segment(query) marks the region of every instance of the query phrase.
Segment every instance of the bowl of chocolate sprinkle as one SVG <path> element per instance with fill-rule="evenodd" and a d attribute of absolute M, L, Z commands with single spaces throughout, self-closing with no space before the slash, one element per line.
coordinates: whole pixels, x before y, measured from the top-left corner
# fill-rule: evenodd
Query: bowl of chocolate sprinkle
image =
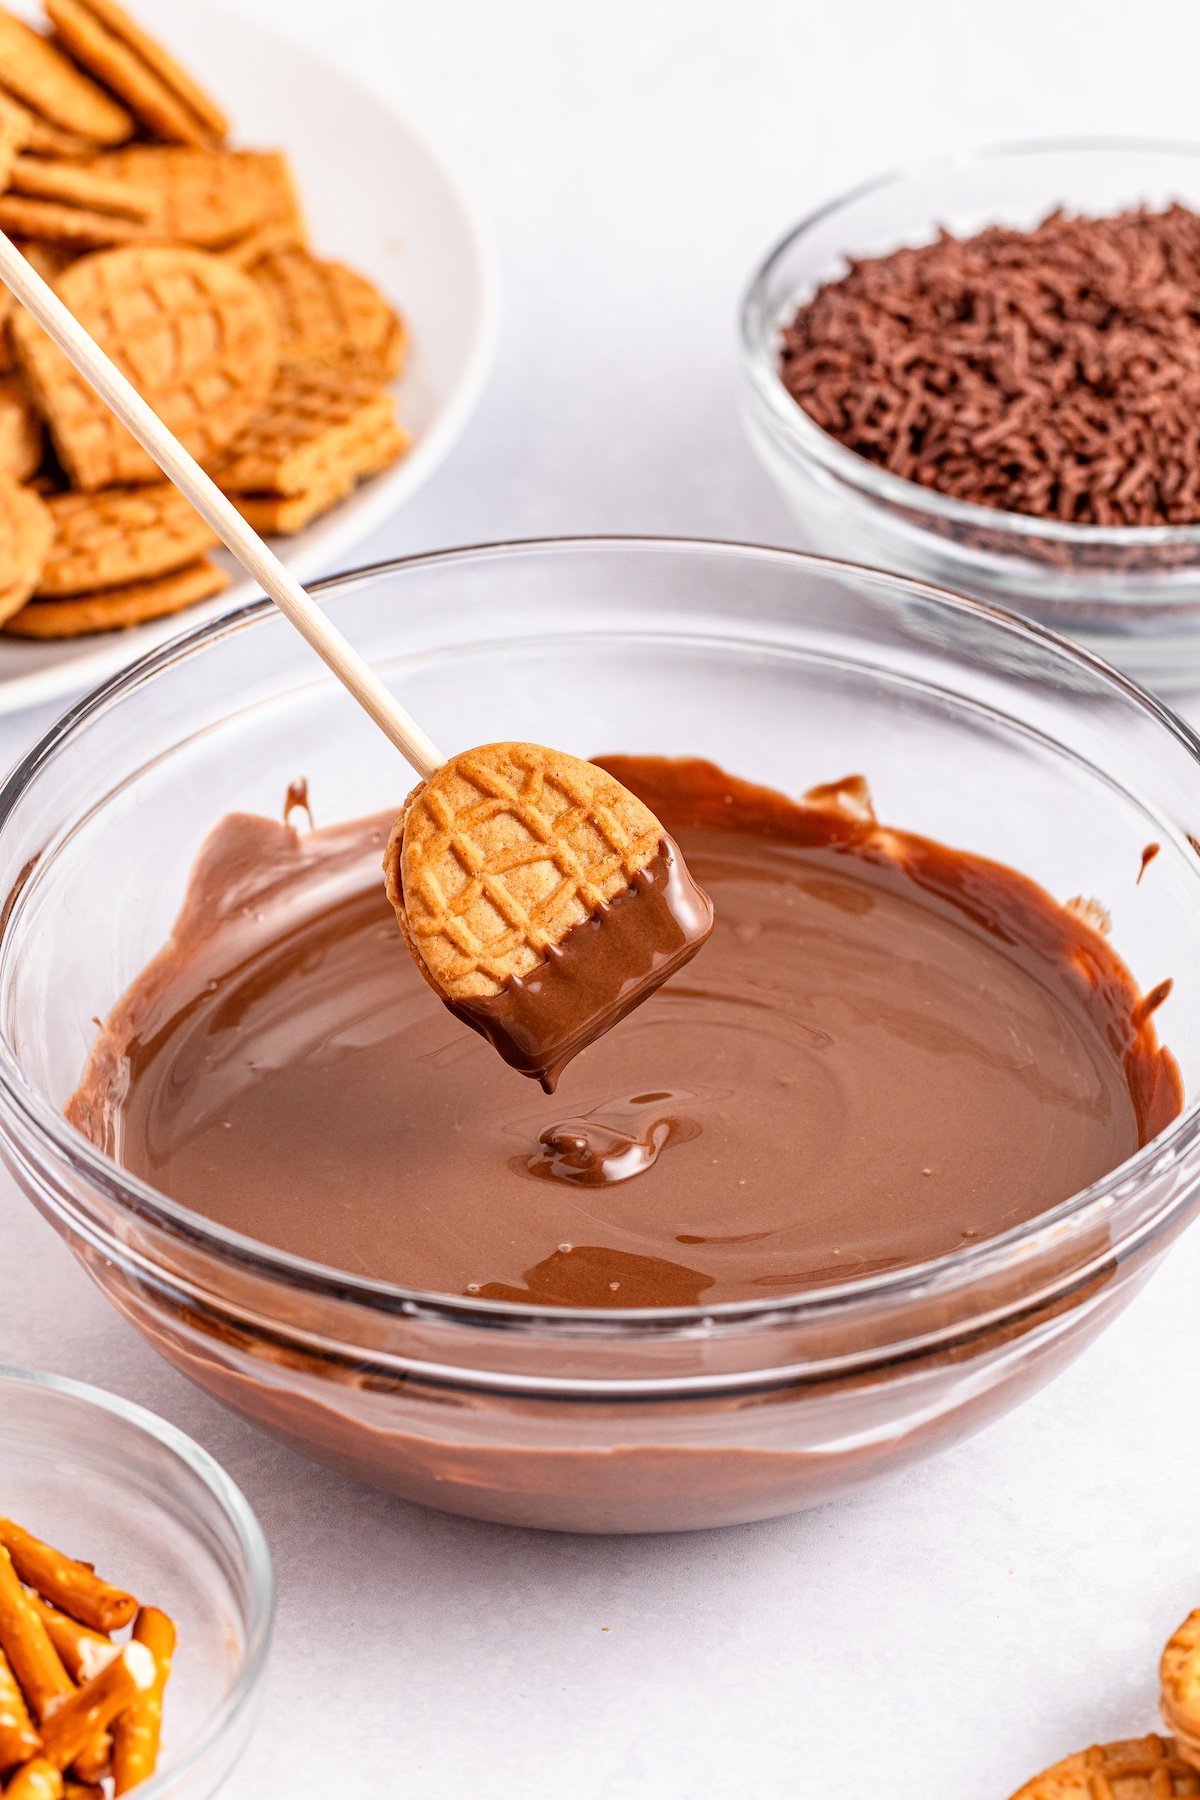
<path fill-rule="evenodd" d="M 880 178 L 808 215 L 766 258 L 747 291 L 741 317 L 743 412 L 752 441 L 814 548 L 919 576 L 1017 610 L 1082 641 L 1139 678 L 1161 688 L 1200 687 L 1200 146 L 1094 140 L 993 148 Z"/>

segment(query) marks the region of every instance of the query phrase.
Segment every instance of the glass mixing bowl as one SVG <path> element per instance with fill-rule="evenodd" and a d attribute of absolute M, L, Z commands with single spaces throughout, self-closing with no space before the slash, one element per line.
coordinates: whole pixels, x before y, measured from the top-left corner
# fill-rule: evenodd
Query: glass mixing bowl
<path fill-rule="evenodd" d="M 829 554 L 853 556 L 1010 606 L 1079 640 L 1151 685 L 1167 691 L 1200 685 L 1200 526 L 1138 529 L 1073 526 L 965 503 L 888 473 L 827 435 L 788 394 L 777 373 L 779 329 L 819 285 L 846 272 L 847 260 L 930 242 L 942 226 L 964 236 L 995 223 L 1028 229 L 1056 207 L 1101 217 L 1141 203 L 1160 208 L 1177 199 L 1200 211 L 1200 146 L 1117 140 L 1010 145 L 939 160 L 872 181 L 810 214 L 771 251 L 749 285 L 741 313 L 741 406 L 751 441 L 802 528 L 806 545 Z"/>
<path fill-rule="evenodd" d="M 0 882 L 9 896 L 0 945 L 0 1135 L 10 1168 L 123 1315 L 194 1380 L 288 1442 L 407 1498 L 486 1519 L 590 1531 L 681 1529 L 763 1517 L 813 1504 L 963 1437 L 1043 1383 L 1123 1306 L 1198 1205 L 1200 1164 L 1196 1107 L 1111 1175 L 1023 1228 L 921 1266 L 759 1303 L 657 1311 L 558 1311 L 409 1291 L 301 1261 L 196 1216 L 110 1163 L 61 1118 L 101 1017 L 167 937 L 195 852 L 214 821 L 235 808 L 279 815 L 289 781 L 306 775 L 318 824 L 398 806 L 413 778 L 284 621 L 264 602 L 181 637 L 80 704 L 36 747 L 0 791 Z M 502 737 L 530 737 L 576 752 L 695 753 L 791 793 L 856 770 L 868 774 L 882 819 L 1021 868 L 1059 897 L 1096 897 L 1112 912 L 1113 940 L 1143 988 L 1174 978 L 1159 1018 L 1191 1098 L 1200 1088 L 1200 744 L 1179 720 L 1087 654 L 1020 620 L 897 577 L 775 550 L 678 541 L 584 540 L 475 548 L 382 566 L 323 585 L 328 612 L 447 750 Z M 1150 841 L 1162 846 L 1139 886 L 1135 879 Z"/>
<path fill-rule="evenodd" d="M 164 1420 L 109 1393 L 51 1374 L 0 1367 L 0 1489 L 5 1513 L 58 1548 L 94 1563 L 101 1575 L 167 1611 L 177 1624 L 178 1642 L 165 1704 L 162 1753 L 156 1774 L 138 1789 L 139 1800 L 205 1800 L 222 1788 L 244 1748 L 254 1722 L 270 1639 L 274 1604 L 272 1569 L 260 1526 L 241 1492 L 207 1453 Z"/>

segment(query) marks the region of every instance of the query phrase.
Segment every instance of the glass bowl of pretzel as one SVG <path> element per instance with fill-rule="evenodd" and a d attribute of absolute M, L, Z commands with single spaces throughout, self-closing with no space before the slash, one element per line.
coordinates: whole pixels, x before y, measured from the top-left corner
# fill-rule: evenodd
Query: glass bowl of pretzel
<path fill-rule="evenodd" d="M 163 1420 L 119 1398 L 54 1375 L 0 1367 L 0 1788 L 15 1800 L 105 1800 L 134 1791 L 147 1800 L 200 1800 L 219 1791 L 247 1741 L 269 1644 L 273 1610 L 273 1573 L 262 1532 L 244 1497 L 209 1455 Z"/>

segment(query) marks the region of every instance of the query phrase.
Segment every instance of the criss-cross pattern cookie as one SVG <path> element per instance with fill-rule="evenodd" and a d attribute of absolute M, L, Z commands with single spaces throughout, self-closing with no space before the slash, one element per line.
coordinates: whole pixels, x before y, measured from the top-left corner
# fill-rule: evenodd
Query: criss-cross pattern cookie
<path fill-rule="evenodd" d="M 1139 1739 L 1094 1746 L 1049 1768 L 1019 1790 L 1010 1800 L 1187 1800 L 1200 1795 L 1200 1775 L 1180 1756 L 1174 1741 L 1153 1735 Z"/>
<path fill-rule="evenodd" d="M 97 253 L 70 264 L 56 284 L 61 298 L 195 457 L 211 462 L 259 409 L 271 388 L 277 362 L 277 332 L 260 288 L 240 271 L 202 251 L 149 247 Z M 22 370 L 73 485 L 85 491 L 159 480 L 159 471 L 31 318 L 21 313 L 11 324 L 14 346 Z"/>
<path fill-rule="evenodd" d="M 63 639 L 130 627 L 183 610 L 222 591 L 230 581 L 228 571 L 203 558 L 169 574 L 153 579 L 86 595 L 30 601 L 9 617 L 3 629 L 12 635 L 38 639 Z"/>
<path fill-rule="evenodd" d="M 85 75 L 56 46 L 6 10 L 0 9 L 0 87 L 51 124 L 95 145 L 120 144 L 132 134 L 133 120 L 114 99 Z"/>
<path fill-rule="evenodd" d="M 399 460 L 411 445 L 411 437 L 397 422 L 363 434 L 351 445 L 341 463 L 330 465 L 313 485 L 294 495 L 231 492 L 230 497 L 249 524 L 263 535 L 293 535 L 346 498 L 362 482 Z"/>
<path fill-rule="evenodd" d="M 17 150 L 30 150 L 34 155 L 57 157 L 85 157 L 95 152 L 97 145 L 91 140 L 61 129 L 33 112 L 4 89 L 3 69 L 0 69 L 0 139 L 18 139 Z"/>
<path fill-rule="evenodd" d="M 154 579 L 194 562 L 216 542 L 215 534 L 179 491 L 167 482 L 153 486 L 108 490 L 94 494 L 68 493 L 51 497 L 47 502 L 55 525 L 55 538 L 35 590 L 38 598 L 86 594 Z"/>
<path fill-rule="evenodd" d="M 37 494 L 11 480 L 0 478 L 0 620 L 7 619 L 21 608 L 34 589 L 53 537 L 53 523 L 46 504 Z"/>
<path fill-rule="evenodd" d="M 340 366 L 317 363 L 291 364 L 281 369 L 268 400 L 210 470 L 225 492 L 299 495 L 318 486 L 339 470 L 352 469 L 363 445 L 395 429 L 394 397 L 380 388 L 374 373 L 351 362 Z"/>
<path fill-rule="evenodd" d="M 93 141 L 61 129 L 31 112 L 27 147 L 34 154 L 51 157 L 66 157 L 85 158 L 96 152 L 97 146 Z"/>
<path fill-rule="evenodd" d="M 248 240 L 238 240 L 243 247 L 258 231 L 274 233 L 274 240 L 268 248 L 305 248 L 307 244 L 307 228 L 290 161 L 285 151 L 237 150 L 228 153 L 235 167 L 239 184 L 254 197 L 258 212 L 258 224 Z M 230 255 L 237 246 L 230 246 Z"/>
<path fill-rule="evenodd" d="M 20 155 L 13 161 L 9 181 L 9 192 L 143 221 L 155 219 L 162 208 L 158 193 L 104 173 L 102 158 L 94 165 L 30 155 Z"/>
<path fill-rule="evenodd" d="M 272 307 L 280 335 L 281 362 L 334 360 L 352 352 L 377 369 L 379 380 L 391 380 L 399 371 L 405 351 L 405 328 L 395 311 L 368 279 L 343 264 L 313 256 L 303 251 L 282 251 L 262 257 L 250 271 L 263 287 Z"/>
<path fill-rule="evenodd" d="M 1200 1610 L 1193 1611 L 1168 1641 L 1160 1660 L 1161 1708 L 1163 1720 L 1175 1738 L 1181 1754 L 1196 1767 L 1200 1768 Z"/>
<path fill-rule="evenodd" d="M 229 245 L 222 253 L 239 266 L 250 269 L 263 255 L 289 249 L 306 249 L 308 241 L 305 219 L 288 157 L 280 151 L 238 151 L 231 154 L 237 168 L 239 184 L 254 197 L 259 210 L 259 221 L 247 234 Z"/>
<path fill-rule="evenodd" d="M 11 191 L 0 195 L 0 230 L 49 242 L 62 242 L 86 250 L 148 241 L 152 235 L 145 223 L 137 219 Z"/>
<path fill-rule="evenodd" d="M 0 192 L 7 188 L 12 178 L 12 173 L 21 153 L 28 144 L 30 135 L 30 117 L 24 108 L 0 94 Z"/>
<path fill-rule="evenodd" d="M 151 37 L 113 0 L 45 0 L 46 10 L 57 35 L 76 60 L 105 84 L 153 134 L 174 142 L 201 145 L 217 144 L 226 134 L 229 125 L 222 111 L 156 40 Z"/>
<path fill-rule="evenodd" d="M 43 435 L 41 422 L 19 379 L 10 374 L 0 376 L 0 477 L 19 482 L 28 481 L 40 467 L 43 451 Z"/>
<path fill-rule="evenodd" d="M 154 225 L 160 237 L 205 249 L 217 248 L 239 239 L 264 220 L 270 200 L 257 167 L 248 180 L 241 157 L 224 151 L 175 145 L 132 144 L 94 158 L 88 166 L 94 174 L 155 198 Z"/>
<path fill-rule="evenodd" d="M 621 784 L 594 765 L 532 743 L 514 742 L 484 746 L 452 758 L 411 795 L 392 833 L 384 863 L 388 893 L 419 967 L 439 993 L 457 1001 L 493 997 L 511 980 L 529 974 L 568 933 L 625 890 L 658 853 L 665 833 L 657 818 Z"/>

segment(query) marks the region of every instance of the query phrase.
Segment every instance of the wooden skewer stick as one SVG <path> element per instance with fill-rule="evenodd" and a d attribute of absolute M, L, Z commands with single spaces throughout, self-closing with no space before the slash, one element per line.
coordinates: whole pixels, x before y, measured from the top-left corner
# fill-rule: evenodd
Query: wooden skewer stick
<path fill-rule="evenodd" d="M 427 779 L 445 760 L 423 730 L 397 702 L 367 664 L 323 614 L 292 575 L 189 454 L 6 235 L 0 231 L 0 277 L 87 382 L 203 518 L 423 779 Z"/>

